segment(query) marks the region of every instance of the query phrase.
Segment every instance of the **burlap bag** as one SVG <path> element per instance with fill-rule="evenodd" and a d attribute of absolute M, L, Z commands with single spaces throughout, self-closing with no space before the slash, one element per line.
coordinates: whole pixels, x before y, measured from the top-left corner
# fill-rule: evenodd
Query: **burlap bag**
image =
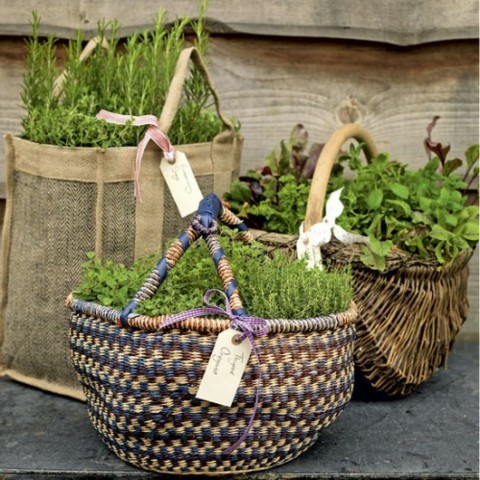
<path fill-rule="evenodd" d="M 0 312 L 0 368 L 2 373 L 21 382 L 53 392 L 83 399 L 83 394 L 67 354 L 67 311 L 64 305 L 66 296 L 78 284 L 86 251 L 95 251 L 98 256 L 129 264 L 136 258 L 157 251 L 163 240 L 176 236 L 187 220 L 181 218 L 160 171 L 161 150 L 150 142 L 145 152 L 140 177 L 142 203 L 134 201 L 134 172 L 136 147 L 113 148 L 109 149 L 59 147 L 34 143 L 6 134 L 7 199 L 2 242 Z M 188 74 L 190 58 L 208 82 L 215 100 L 217 111 L 224 124 L 224 130 L 209 143 L 175 146 L 186 154 L 203 194 L 214 192 L 220 195 L 229 189 L 232 177 L 238 174 L 243 139 L 234 133 L 232 125 L 222 112 L 218 98 L 202 59 L 194 47 L 181 52 L 174 76 L 159 122 L 160 131 L 167 133 L 177 110 L 185 78 Z"/>

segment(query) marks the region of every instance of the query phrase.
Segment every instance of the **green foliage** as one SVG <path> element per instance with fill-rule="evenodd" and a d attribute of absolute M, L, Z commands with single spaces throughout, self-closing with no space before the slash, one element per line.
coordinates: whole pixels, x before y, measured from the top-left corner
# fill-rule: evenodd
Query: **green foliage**
<path fill-rule="evenodd" d="M 237 279 L 244 304 L 250 314 L 267 318 L 306 318 L 325 315 L 346 310 L 352 298 L 351 275 L 349 271 L 328 272 L 315 269 L 307 270 L 304 260 L 295 260 L 285 254 L 279 253 L 270 258 L 261 244 L 245 245 L 232 239 L 232 234 L 224 231 L 221 238 L 221 242 Z M 153 299 L 142 302 L 137 311 L 150 316 L 175 313 L 203 305 L 203 295 L 210 288 L 222 289 L 221 284 L 217 276 L 214 264 L 204 243 L 199 241 L 192 245 L 171 271 Z M 95 258 L 94 254 L 90 253 L 83 267 L 83 281 L 73 294 L 79 298 L 120 309 L 127 305 L 156 264 L 156 260 L 153 256 L 138 260 L 129 268 L 109 260 L 101 261 Z M 223 307 L 222 300 L 217 298 L 219 307 Z"/>
<path fill-rule="evenodd" d="M 352 148 L 340 161 L 347 162 L 355 174 L 354 178 L 346 179 L 342 174 L 331 177 L 329 191 L 344 187 L 341 198 L 345 208 L 344 212 L 337 221 L 346 230 L 368 236 L 370 241 L 369 248 L 365 247 L 362 260 L 367 265 L 376 269 L 383 270 L 385 266 L 385 258 L 393 246 L 418 255 L 423 258 L 435 258 L 440 265 L 448 264 L 462 251 L 474 247 L 478 241 L 478 206 L 466 206 L 467 198 L 461 194 L 466 185 L 462 178 L 455 174 L 454 170 L 462 165 L 455 162 L 456 166 L 445 161 L 443 165 L 450 165 L 445 172 L 438 157 L 432 158 L 423 168 L 413 171 L 400 162 L 390 160 L 387 154 L 380 154 L 366 165 L 360 161 L 361 145 Z M 465 156 L 470 155 L 470 163 L 473 156 L 471 152 L 476 147 L 470 147 Z"/>
<path fill-rule="evenodd" d="M 309 190 L 309 185 L 306 183 L 296 183 L 293 175 L 285 175 L 276 180 L 274 188 L 267 188 L 265 191 L 266 198 L 257 205 L 250 206 L 248 210 L 249 214 L 263 218 L 263 227 L 265 230 L 283 233 L 297 233 L 300 223 L 304 220 Z"/>
<path fill-rule="evenodd" d="M 361 146 L 350 145 L 348 151 L 340 155 L 330 178 L 328 193 L 344 186 L 341 198 L 345 208 L 338 222 L 345 230 L 368 236 L 371 245 L 364 248 L 361 258 L 364 264 L 379 270 L 385 269 L 385 257 L 395 247 L 427 259 L 436 259 L 440 265 L 448 264 L 462 251 L 472 248 L 478 241 L 478 175 L 479 145 L 472 145 L 465 151 L 465 160 L 447 158 L 451 147 L 434 141 L 430 136 L 439 117 L 435 117 L 427 129 L 428 136 L 425 140 L 425 148 L 429 154 L 434 154 L 423 168 L 414 171 L 402 163 L 390 160 L 388 154 L 380 154 L 366 165 L 361 158 Z M 230 191 L 224 196 L 230 207 L 251 227 L 282 233 L 297 233 L 305 215 L 311 178 L 323 144 L 313 144 L 308 156 L 304 152 L 309 137 L 303 126 L 297 125 L 293 130 L 288 142 L 281 142 L 280 152 L 274 151 L 267 157 L 265 165 L 232 183 Z M 354 174 L 354 178 L 347 179 L 343 172 L 347 166 Z M 465 167 L 462 175 L 458 175 L 458 168 Z"/>
<path fill-rule="evenodd" d="M 303 125 L 297 124 L 292 130 L 288 142 L 281 141 L 279 153 L 275 148 L 265 159 L 265 165 L 256 170 L 249 170 L 246 175 L 232 182 L 230 190 L 224 197 L 232 211 L 241 217 L 246 219 L 250 227 L 283 233 L 297 234 L 299 225 L 304 219 L 309 191 L 309 183 L 313 175 L 323 145 L 313 142 L 307 154 L 308 134 Z"/>
<path fill-rule="evenodd" d="M 34 142 L 64 146 L 100 147 L 135 146 L 143 136 L 147 127 L 134 127 L 130 125 L 116 125 L 95 119 L 95 115 L 102 109 L 126 115 L 138 115 L 151 114 L 159 116 L 174 73 L 176 63 L 184 44 L 184 32 L 188 26 L 194 31 L 196 48 L 205 56 L 208 49 L 208 35 L 205 30 L 204 19 L 206 2 L 202 1 L 198 20 L 192 21 L 188 18 L 177 20 L 169 29 L 164 25 L 164 11 L 158 15 L 153 30 L 134 34 L 121 42 L 117 34 L 119 25 L 116 21 L 98 24 L 98 36 L 108 39 L 108 50 L 98 46 L 86 61 L 79 61 L 84 42 L 81 31 L 65 48 L 67 59 L 65 66 L 66 76 L 60 97 L 55 95 L 54 82 L 60 72 L 55 63 L 56 49 L 55 40 L 52 36 L 41 42 L 38 32 L 40 19 L 34 12 L 32 23 L 32 35 L 27 41 L 26 72 L 23 83 L 22 100 L 26 113 L 22 123 L 23 137 Z M 205 82 L 197 70 L 193 69 L 186 81 L 180 106 L 169 133 L 172 144 L 200 143 L 211 140 L 223 127 L 214 110 L 210 92 Z"/>

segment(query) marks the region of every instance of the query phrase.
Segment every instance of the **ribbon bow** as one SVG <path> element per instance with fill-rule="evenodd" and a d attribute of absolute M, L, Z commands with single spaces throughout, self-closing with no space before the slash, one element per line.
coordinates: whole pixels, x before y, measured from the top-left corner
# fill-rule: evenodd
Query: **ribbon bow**
<path fill-rule="evenodd" d="M 331 193 L 326 205 L 326 214 L 321 222 L 313 225 L 308 232 L 304 232 L 303 222 L 300 227 L 299 238 L 297 242 L 297 254 L 298 258 L 308 257 L 307 268 L 312 268 L 316 267 L 322 270 L 322 260 L 320 246 L 330 242 L 332 235 L 341 242 L 346 244 L 355 243 L 360 243 L 369 244 L 368 237 L 348 232 L 340 226 L 335 223 L 337 218 L 343 213 L 344 206 L 340 199 L 340 197 L 343 187 Z"/>
<path fill-rule="evenodd" d="M 145 149 L 150 139 L 162 150 L 167 161 L 171 163 L 175 162 L 175 149 L 171 144 L 168 136 L 159 129 L 158 120 L 154 115 L 145 115 L 139 116 L 123 115 L 111 112 L 102 109 L 96 116 L 97 119 L 103 119 L 109 123 L 126 125 L 129 121 L 133 126 L 140 126 L 149 125 L 149 126 L 143 138 L 138 145 L 136 156 L 135 175 L 134 180 L 135 198 L 141 202 L 142 200 L 139 185 L 139 178 L 141 163 Z"/>
<path fill-rule="evenodd" d="M 262 374 L 262 369 L 259 355 L 255 343 L 255 337 L 264 336 L 269 332 L 269 327 L 267 322 L 264 318 L 249 316 L 243 308 L 240 313 L 232 311 L 227 295 L 223 291 L 216 289 L 211 289 L 206 292 L 204 296 L 204 301 L 207 307 L 196 308 L 169 316 L 158 328 L 160 330 L 166 327 L 190 318 L 208 315 L 217 315 L 228 316 L 231 320 L 231 327 L 242 332 L 238 341 L 240 342 L 247 338 L 251 345 L 257 361 L 258 369 L 258 374 L 254 408 L 246 428 L 242 434 L 235 442 L 235 443 L 222 452 L 225 454 L 229 454 L 233 451 L 244 441 L 251 429 L 258 409 L 261 394 Z M 211 303 L 210 298 L 213 293 L 219 293 L 225 298 L 225 310 Z"/>

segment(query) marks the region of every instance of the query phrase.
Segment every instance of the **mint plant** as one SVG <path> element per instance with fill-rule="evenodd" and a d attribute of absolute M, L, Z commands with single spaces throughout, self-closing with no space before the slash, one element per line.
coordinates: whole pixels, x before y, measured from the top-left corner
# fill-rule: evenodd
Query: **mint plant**
<path fill-rule="evenodd" d="M 51 36 L 44 40 L 39 37 L 40 18 L 34 12 L 32 23 L 32 34 L 27 41 L 26 73 L 24 77 L 21 97 L 25 113 L 22 123 L 24 138 L 39 143 L 65 146 L 98 147 L 136 146 L 143 136 L 146 128 L 112 124 L 96 120 L 95 115 L 102 109 L 126 115 L 160 115 L 179 55 L 185 44 L 185 32 L 188 27 L 193 32 L 194 43 L 205 58 L 209 47 L 209 41 L 204 22 L 206 1 L 202 1 L 197 21 L 186 18 L 175 21 L 168 29 L 164 22 L 164 11 L 160 12 L 151 31 L 137 32 L 122 41 L 118 36 L 118 21 L 98 24 L 98 37 L 108 39 L 108 50 L 98 46 L 84 63 L 78 60 L 85 42 L 81 31 L 66 47 L 57 47 L 55 38 Z M 214 111 L 210 91 L 199 73 L 194 68 L 184 87 L 182 101 L 169 133 L 172 144 L 200 143 L 211 140 L 222 128 L 222 123 Z M 56 95 L 54 83 L 60 72 L 55 60 L 57 48 L 65 48 L 67 60 L 65 66 L 66 76 L 60 96 Z"/>
<path fill-rule="evenodd" d="M 463 165 L 463 161 L 456 159 L 453 163 L 447 159 L 443 148 L 443 157 L 435 156 L 428 161 L 424 168 L 412 171 L 405 164 L 391 160 L 387 154 L 381 154 L 366 164 L 360 162 L 361 146 L 350 146 L 349 153 L 341 158 L 339 162 L 346 162 L 355 175 L 353 179 L 347 179 L 342 175 L 331 176 L 329 191 L 343 187 L 341 199 L 345 207 L 344 211 L 337 221 L 345 230 L 368 236 L 370 243 L 369 247 L 364 246 L 361 260 L 369 267 L 380 270 L 384 270 L 386 257 L 394 246 L 425 259 L 435 259 L 440 266 L 451 263 L 461 251 L 468 250 L 475 246 L 479 237 L 478 218 L 479 212 L 478 205 L 467 205 L 467 198 L 463 193 L 467 185 L 463 177 L 456 174 L 455 170 Z M 474 165 L 478 160 L 478 144 L 469 148 L 465 153 L 467 169 L 475 173 Z"/>
<path fill-rule="evenodd" d="M 438 120 L 436 116 L 428 126 L 425 146 L 430 158 L 422 169 L 412 170 L 405 164 L 390 159 L 388 154 L 382 153 L 366 164 L 361 160 L 361 146 L 350 145 L 348 151 L 340 155 L 329 180 L 328 193 L 343 187 L 341 198 L 345 208 L 337 222 L 348 231 L 368 236 L 370 245 L 363 247 L 361 259 L 365 265 L 382 271 L 385 267 L 386 256 L 394 247 L 442 265 L 450 264 L 460 252 L 473 248 L 478 241 L 478 173 L 479 145 L 472 145 L 466 150 L 464 159 L 447 158 L 451 148 L 432 139 L 432 132 Z M 323 145 L 314 143 L 308 154 L 304 153 L 309 137 L 303 126 L 297 125 L 292 131 L 289 141 L 281 143 L 280 155 L 275 150 L 267 157 L 265 166 L 249 171 L 247 175 L 232 183 L 230 192 L 225 195 L 225 199 L 232 209 L 251 227 L 281 233 L 297 233 L 305 215 L 311 179 Z M 355 176 L 346 179 L 344 171 L 347 165 Z M 458 171 L 463 167 L 464 172 L 459 176 Z"/>
<path fill-rule="evenodd" d="M 316 269 L 306 270 L 306 261 L 293 259 L 290 255 L 279 252 L 271 258 L 267 256 L 265 247 L 258 243 L 246 246 L 234 238 L 234 234 L 222 229 L 221 242 L 237 279 L 244 304 L 250 314 L 267 318 L 306 318 L 344 311 L 348 308 L 352 298 L 351 274 L 349 270 L 329 272 Z M 153 316 L 174 313 L 202 306 L 204 292 L 212 288 L 222 289 L 212 260 L 205 244 L 199 241 L 192 245 L 171 271 L 159 291 L 152 299 L 142 302 L 137 311 L 143 314 Z M 109 260 L 101 261 L 89 252 L 83 267 L 83 280 L 74 293 L 76 297 L 120 309 L 126 306 L 156 264 L 157 257 L 140 258 L 129 268 L 122 264 L 117 264 Z M 224 307 L 220 298 L 219 307 Z"/>

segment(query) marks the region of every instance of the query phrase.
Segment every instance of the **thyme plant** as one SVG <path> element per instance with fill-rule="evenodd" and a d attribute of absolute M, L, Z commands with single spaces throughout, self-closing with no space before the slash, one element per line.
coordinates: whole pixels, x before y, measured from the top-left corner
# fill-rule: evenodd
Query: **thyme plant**
<path fill-rule="evenodd" d="M 239 285 L 244 305 L 250 314 L 267 318 L 306 318 L 344 311 L 348 308 L 352 298 L 351 274 L 349 270 L 332 272 L 315 269 L 307 270 L 305 260 L 295 260 L 289 255 L 279 252 L 272 258 L 266 255 L 265 247 L 261 244 L 245 245 L 238 241 L 232 241 L 232 235 L 224 229 L 221 241 Z M 203 305 L 203 294 L 211 288 L 223 289 L 205 243 L 200 241 L 192 245 L 171 271 L 157 294 L 150 300 L 143 301 L 136 312 L 152 316 L 175 313 Z M 156 264 L 157 257 L 140 258 L 129 268 L 122 264 L 96 259 L 94 253 L 89 253 L 83 268 L 83 280 L 74 293 L 79 298 L 120 309 L 126 306 Z M 224 307 L 221 298 L 215 297 L 219 307 Z"/>

